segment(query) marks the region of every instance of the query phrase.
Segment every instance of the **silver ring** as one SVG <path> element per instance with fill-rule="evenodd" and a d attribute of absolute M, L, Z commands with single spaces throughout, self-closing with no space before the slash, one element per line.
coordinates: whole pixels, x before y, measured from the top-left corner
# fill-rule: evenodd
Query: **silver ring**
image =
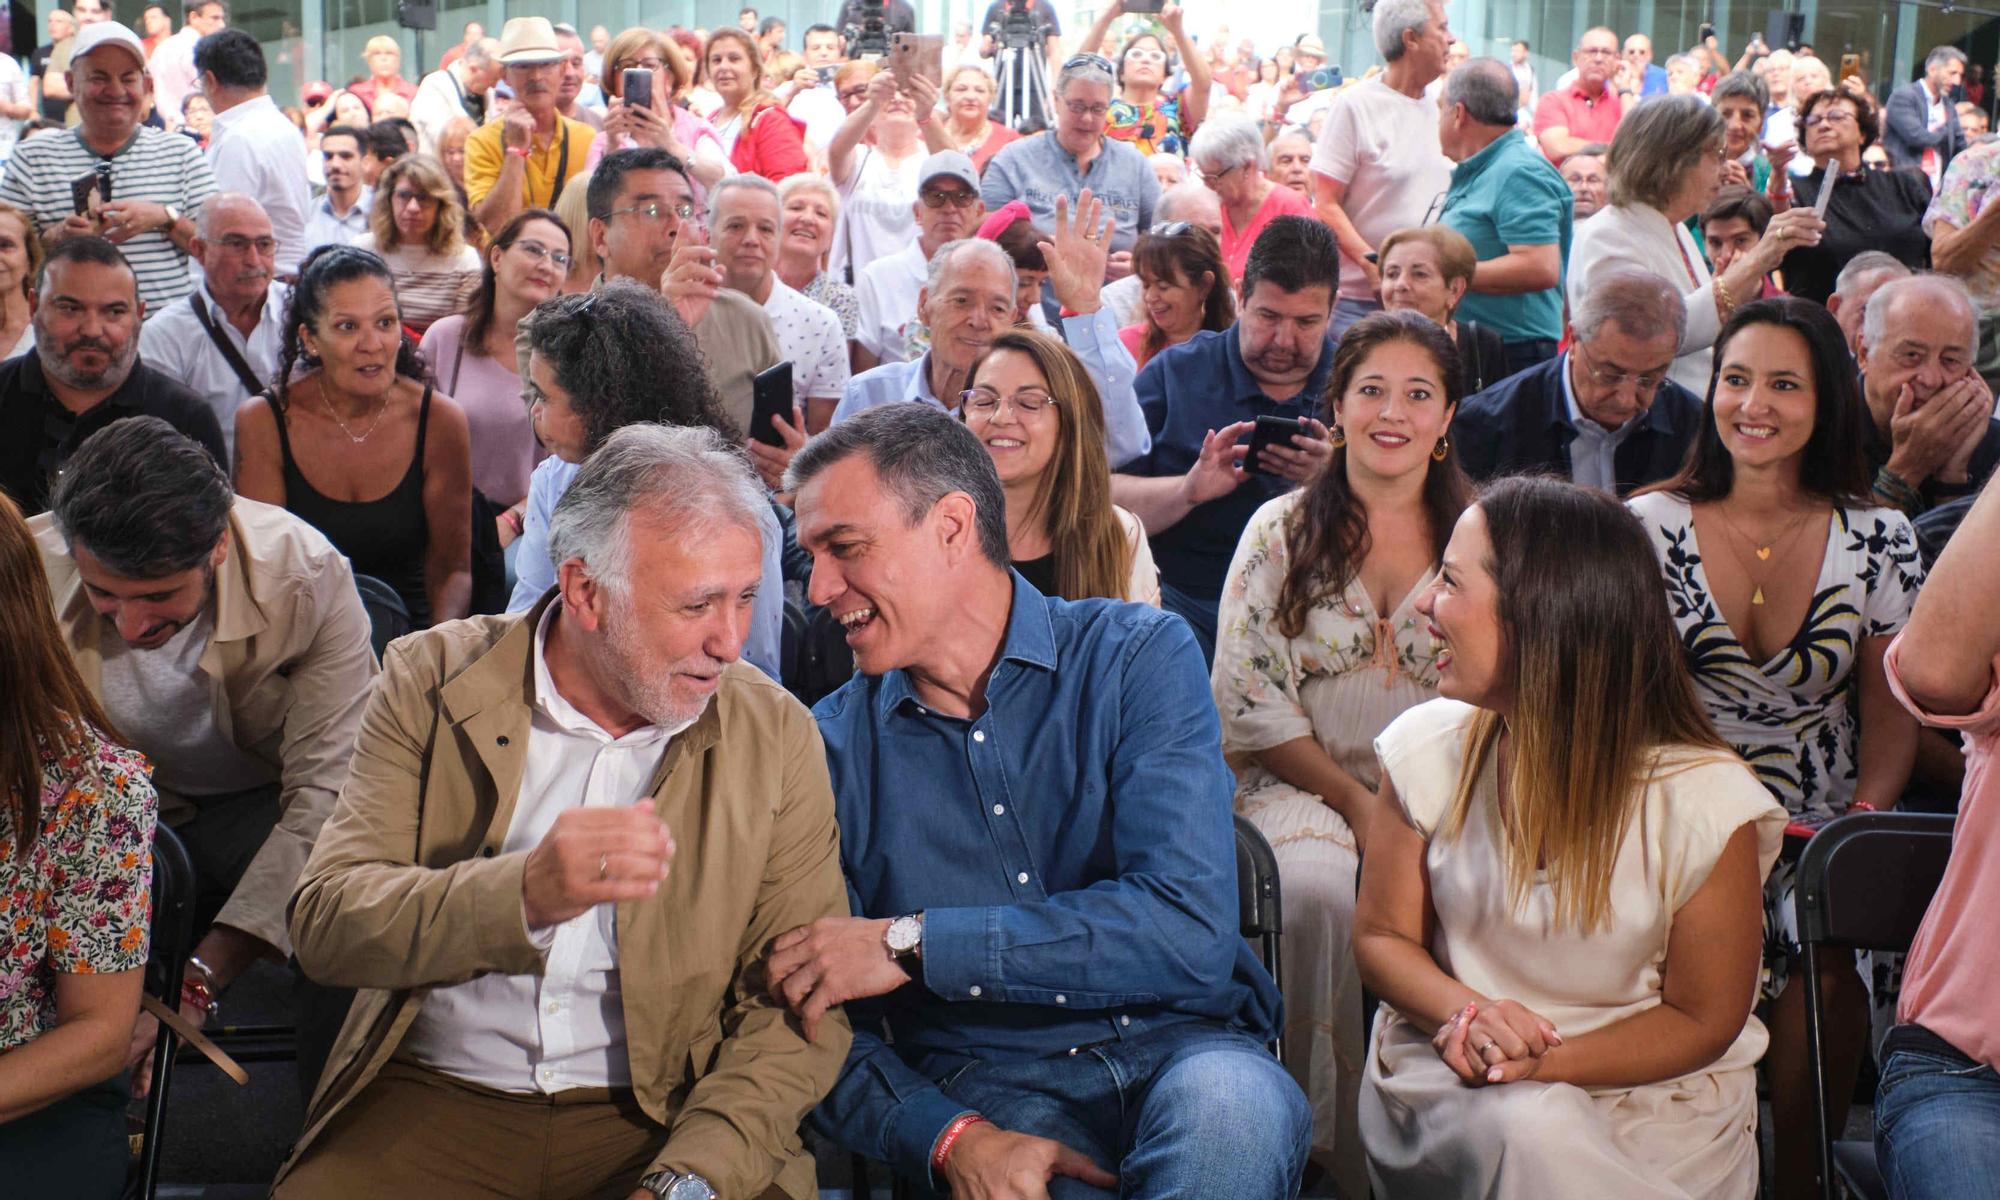
<path fill-rule="evenodd" d="M 1497 1042 L 1490 1039 L 1487 1043 L 1477 1048 L 1476 1053 L 1483 1058 L 1484 1054 L 1489 1050 L 1497 1047 Z"/>
<path fill-rule="evenodd" d="M 600 855 L 599 871 L 597 876 L 600 881 L 608 878 L 608 853 Z"/>

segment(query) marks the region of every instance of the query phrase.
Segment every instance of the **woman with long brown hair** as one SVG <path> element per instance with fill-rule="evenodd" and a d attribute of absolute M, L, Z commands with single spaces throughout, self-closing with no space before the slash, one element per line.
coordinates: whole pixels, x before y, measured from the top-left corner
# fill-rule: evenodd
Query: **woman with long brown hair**
<path fill-rule="evenodd" d="M 999 334 L 985 353 L 973 361 L 958 408 L 961 418 L 991 454 L 1004 489 L 1010 554 L 1015 568 L 1043 594 L 1071 600 L 1104 597 L 1159 605 L 1158 576 L 1142 526 L 1134 515 L 1111 504 L 1102 403 L 1087 371 L 1071 350 L 1056 337 L 1015 326 Z"/>
<path fill-rule="evenodd" d="M 1361 1048 L 1361 990 L 1350 946 L 1362 819 L 1379 780 L 1372 740 L 1401 712 L 1436 695 L 1435 655 L 1413 604 L 1434 575 L 1445 541 L 1469 500 L 1469 488 L 1445 437 L 1461 394 L 1455 353 L 1445 332 L 1417 314 L 1375 314 L 1356 324 L 1339 343 L 1328 385 L 1335 449 L 1327 467 L 1311 484 L 1263 504 L 1246 527 L 1225 581 L 1212 680 L 1227 755 L 1239 778 L 1236 804 L 1273 844 L 1284 878 L 1288 1065 L 1313 1104 L 1315 1159 L 1345 1195 L 1365 1194 L 1364 1164 L 1354 1120 Z"/>
<path fill-rule="evenodd" d="M 1368 835 L 1354 944 L 1362 980 L 1380 997 L 1359 1104 L 1373 1188 L 1383 1195 L 1749 1200 L 1758 1190 L 1755 1065 L 1768 1039 L 1751 1012 L 1760 954 L 1759 888 L 1781 844 L 1785 815 L 1712 727 L 1683 661 L 1646 531 L 1611 495 L 1547 478 L 1510 477 L 1490 486 L 1457 522 L 1436 578 L 1416 604 L 1436 645 L 1440 697 L 1402 714 L 1375 742 L 1383 777 Z"/>
<path fill-rule="evenodd" d="M 122 1193 L 126 1162 L 123 1066 L 137 1021 L 149 932 L 152 840 L 158 803 L 143 756 L 123 746 L 74 662 L 56 619 L 37 543 L 13 502 L 0 493 L 0 801 L 0 927 L 6 930 L 7 953 L 0 955 L 0 1174 L 13 1194 L 110 1199 Z"/>
<path fill-rule="evenodd" d="M 1227 331 L 1235 320 L 1235 302 L 1219 245 L 1211 231 L 1183 220 L 1157 226 L 1137 239 L 1133 256 L 1134 270 L 1142 285 L 1141 299 L 1143 320 L 1120 330 L 1118 335 L 1140 369 L 1164 348 L 1186 342 L 1202 331 Z"/>
<path fill-rule="evenodd" d="M 482 268 L 479 253 L 465 239 L 466 209 L 443 163 L 431 155 L 411 154 L 395 160 L 378 176 L 370 218 L 370 232 L 355 244 L 381 256 L 392 272 L 404 322 L 414 337 L 420 337 L 433 321 L 463 310 L 478 287 Z"/>

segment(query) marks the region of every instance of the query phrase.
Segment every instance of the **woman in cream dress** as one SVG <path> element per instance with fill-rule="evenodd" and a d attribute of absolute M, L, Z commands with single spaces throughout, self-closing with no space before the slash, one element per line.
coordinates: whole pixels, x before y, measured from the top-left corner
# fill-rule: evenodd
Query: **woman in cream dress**
<path fill-rule="evenodd" d="M 1645 531 L 1613 498 L 1567 484 L 1526 478 L 1497 483 L 1464 515 L 1420 608 L 1440 644 L 1440 698 L 1404 713 L 1376 741 L 1385 777 L 1369 843 L 1354 945 L 1362 976 L 1384 999 L 1372 1035 L 1359 1115 L 1373 1185 L 1381 1196 L 1657 1200 L 1748 1200 L 1758 1189 L 1754 1068 L 1768 1037 L 1750 1011 L 1759 970 L 1761 882 L 1779 850 L 1785 813 L 1713 731 L 1681 661 Z"/>
<path fill-rule="evenodd" d="M 1371 315 L 1348 330 L 1336 354 L 1329 384 L 1336 448 L 1327 470 L 1308 486 L 1264 504 L 1246 527 L 1223 588 L 1213 682 L 1227 756 L 1239 775 L 1237 806 L 1273 844 L 1283 878 L 1287 1064 L 1314 1109 L 1314 1155 L 1345 1196 L 1365 1195 L 1366 1175 L 1355 1113 L 1362 1061 L 1361 988 L 1351 950 L 1358 843 L 1349 815 L 1370 805 L 1379 778 L 1372 740 L 1397 714 L 1436 695 L 1435 652 L 1413 603 L 1430 584 L 1444 542 L 1468 501 L 1468 488 L 1444 438 L 1457 400 L 1459 359 L 1448 334 L 1420 313 Z"/>

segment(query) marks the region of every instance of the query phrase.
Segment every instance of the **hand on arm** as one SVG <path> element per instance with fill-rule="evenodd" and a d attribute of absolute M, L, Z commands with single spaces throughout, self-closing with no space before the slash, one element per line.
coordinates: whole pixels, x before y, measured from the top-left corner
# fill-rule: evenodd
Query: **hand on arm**
<path fill-rule="evenodd" d="M 807 1041 L 816 1041 L 819 1023 L 830 1008 L 850 1001 L 885 995 L 908 983 L 911 978 L 889 950 L 885 938 L 891 920 L 829 916 L 782 934 L 774 941 L 766 963 L 769 993 L 800 1017 Z"/>

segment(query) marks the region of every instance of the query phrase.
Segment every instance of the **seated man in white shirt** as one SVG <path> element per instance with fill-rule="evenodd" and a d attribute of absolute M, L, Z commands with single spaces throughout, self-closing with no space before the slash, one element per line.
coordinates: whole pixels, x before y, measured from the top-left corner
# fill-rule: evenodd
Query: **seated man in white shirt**
<path fill-rule="evenodd" d="M 955 412 L 972 366 L 1000 332 L 1012 326 L 1016 311 L 1016 278 L 1013 260 L 995 242 L 971 238 L 947 243 L 934 255 L 918 298 L 917 313 L 933 334 L 928 347 L 915 361 L 882 364 L 851 379 L 833 418 L 834 423 L 863 410 L 900 401 L 914 401 Z M 1151 445 L 1149 430 L 1133 389 L 1136 364 L 1117 336 L 1118 325 L 1099 297 L 1109 253 L 1109 231 L 1100 205 L 1085 188 L 1075 218 L 1068 215 L 1066 202 L 1058 198 L 1053 245 L 1045 245 L 1049 287 L 1069 315 L 1062 318 L 1060 334 L 1083 364 L 1102 398 L 1107 456 L 1112 467 L 1147 453 Z"/>
<path fill-rule="evenodd" d="M 227 29 L 206 36 L 196 45 L 195 62 L 203 90 L 216 112 L 208 157 L 219 190 L 241 192 L 254 198 L 269 218 L 278 241 L 278 272 L 293 277 L 311 246 L 304 238 L 311 198 L 303 139 L 267 93 L 268 69 L 260 43 L 244 30 Z"/>
<path fill-rule="evenodd" d="M 372 205 L 372 191 L 363 183 L 362 156 L 367 143 L 367 130 L 351 126 L 336 125 L 322 133 L 320 149 L 326 186 L 325 193 L 314 202 L 306 229 L 306 243 L 312 247 L 331 244 L 354 245 L 369 234 L 369 212 Z"/>
<path fill-rule="evenodd" d="M 855 371 L 864 371 L 879 364 L 904 362 L 924 352 L 924 333 L 914 318 L 928 268 L 938 250 L 948 242 L 973 236 L 986 212 L 980 197 L 980 177 L 969 157 L 959 151 L 942 151 L 925 158 L 918 176 L 918 199 L 911 207 L 919 231 L 916 243 L 899 253 L 866 265 L 856 273 L 855 286 L 859 313 L 856 344 L 851 357 Z"/>
<path fill-rule="evenodd" d="M 783 451 L 754 440 L 750 443 L 751 456 L 769 485 L 778 487 L 790 451 L 803 444 L 807 427 L 825 427 L 842 396 L 850 375 L 845 342 L 838 317 L 831 309 L 807 298 L 783 282 L 775 273 L 782 216 L 777 186 L 760 175 L 740 174 L 723 178 L 709 192 L 709 227 L 725 286 L 761 303 L 778 341 L 783 359 L 791 363 L 795 404 L 801 416 L 777 431 L 787 442 Z M 753 438 L 763 431 L 749 430 Z"/>
<path fill-rule="evenodd" d="M 275 279 L 277 244 L 270 219 L 255 200 L 239 193 L 223 193 L 203 206 L 190 252 L 203 267 L 204 285 L 160 311 L 140 329 L 140 354 L 147 364 L 190 388 L 214 409 L 232 458 L 236 409 L 243 403 L 272 385 L 283 337 L 288 288 Z"/>

